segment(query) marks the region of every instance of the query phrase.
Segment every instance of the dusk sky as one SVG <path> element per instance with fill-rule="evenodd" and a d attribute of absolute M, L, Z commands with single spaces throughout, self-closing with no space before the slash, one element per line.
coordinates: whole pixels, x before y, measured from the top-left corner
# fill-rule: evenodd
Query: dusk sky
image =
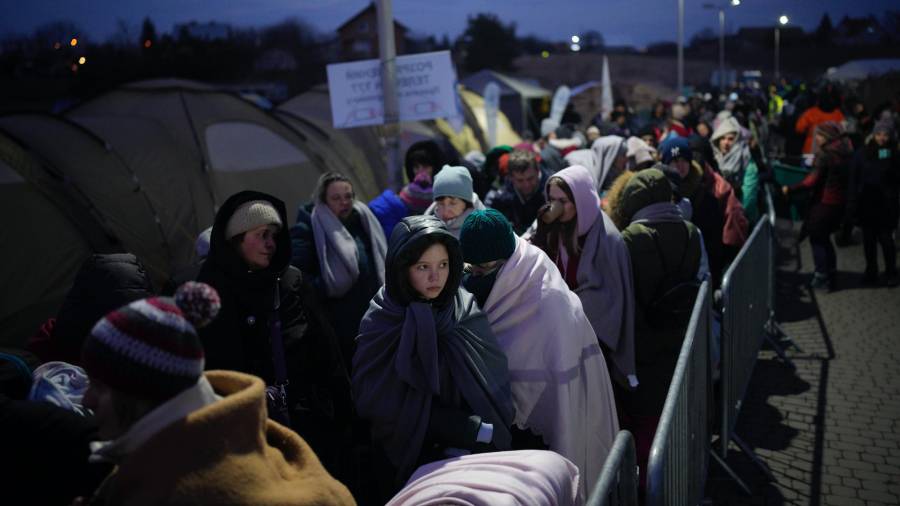
<path fill-rule="evenodd" d="M 609 45 L 643 45 L 651 42 L 676 39 L 677 0 L 393 0 L 395 18 L 410 28 L 415 34 L 456 37 L 464 30 L 467 16 L 479 12 L 493 12 L 506 22 L 516 22 L 518 35 L 533 34 L 552 40 L 563 40 L 576 33 L 592 29 L 601 32 Z M 94 40 L 104 41 L 116 31 L 118 18 L 124 20 L 138 34 L 141 19 L 150 16 L 160 32 L 171 32 L 174 24 L 194 20 L 204 22 L 213 20 L 241 27 L 262 26 L 293 17 L 306 21 L 323 34 L 331 33 L 344 21 L 367 5 L 369 0 L 168 0 L 156 1 L 116 0 L 34 0 L 26 1 L 0 0 L 3 15 L 0 19 L 0 34 L 27 34 L 43 23 L 59 20 L 72 21 Z M 824 12 L 828 12 L 836 25 L 844 15 L 859 16 L 873 14 L 880 18 L 885 9 L 900 9 L 900 0 L 744 0 L 741 6 L 727 9 L 728 28 L 773 25 L 780 14 L 787 14 L 792 22 L 808 30 L 814 29 Z M 717 29 L 716 12 L 702 9 L 705 0 L 685 0 L 686 8 L 685 23 L 686 39 L 705 27 Z"/>

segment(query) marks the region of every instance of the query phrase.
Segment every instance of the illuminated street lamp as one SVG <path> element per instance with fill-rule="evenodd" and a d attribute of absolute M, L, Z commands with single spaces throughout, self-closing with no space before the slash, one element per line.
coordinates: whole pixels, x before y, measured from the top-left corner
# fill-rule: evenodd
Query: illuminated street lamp
<path fill-rule="evenodd" d="M 780 79 L 780 26 L 788 25 L 789 21 L 788 16 L 783 14 L 778 19 L 779 25 L 776 25 L 774 35 L 775 39 L 774 66 L 774 76 L 776 82 Z"/>
<path fill-rule="evenodd" d="M 578 43 L 574 43 L 570 45 L 570 47 L 571 51 L 576 52 L 580 51 L 581 47 Z"/>
<path fill-rule="evenodd" d="M 571 41 L 573 44 L 577 44 L 580 42 L 580 38 L 578 35 L 575 35 L 571 36 Z"/>
<path fill-rule="evenodd" d="M 86 62 L 86 58 L 83 56 L 78 59 L 78 64 L 80 65 L 84 65 Z"/>
<path fill-rule="evenodd" d="M 77 46 L 78 42 L 78 39 L 73 37 L 70 41 L 70 46 L 73 47 Z"/>

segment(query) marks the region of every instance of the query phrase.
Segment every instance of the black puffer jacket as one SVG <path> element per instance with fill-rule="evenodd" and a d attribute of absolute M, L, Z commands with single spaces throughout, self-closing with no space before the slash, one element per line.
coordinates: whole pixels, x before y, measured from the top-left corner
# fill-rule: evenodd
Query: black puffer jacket
<path fill-rule="evenodd" d="M 335 443 L 333 431 L 350 425 L 352 418 L 352 405 L 349 392 L 349 379 L 340 357 L 333 331 L 321 320 L 316 298 L 298 270 L 290 266 L 291 246 L 288 230 L 282 227 L 276 236 L 276 250 L 268 268 L 258 271 L 250 271 L 234 247 L 227 241 L 224 231 L 231 216 L 241 204 L 254 200 L 268 200 L 278 212 L 283 223 L 287 223 L 284 203 L 270 195 L 246 190 L 230 197 L 217 213 L 211 236 L 210 251 L 197 280 L 210 284 L 219 292 L 222 305 L 217 318 L 209 325 L 198 332 L 206 350 L 206 369 L 228 369 L 260 376 L 269 386 L 275 381 L 270 322 L 278 296 L 277 316 L 280 320 L 289 382 L 288 391 L 292 427 L 305 438 L 328 467 L 330 454 Z"/>
<path fill-rule="evenodd" d="M 136 256 L 129 253 L 114 254 L 93 254 L 83 263 L 59 311 L 49 335 L 40 333 L 29 340 L 26 347 L 44 362 L 58 360 L 78 365 L 80 361 L 81 348 L 84 340 L 98 320 L 109 312 L 136 300 L 152 296 L 154 292 L 147 272 Z"/>

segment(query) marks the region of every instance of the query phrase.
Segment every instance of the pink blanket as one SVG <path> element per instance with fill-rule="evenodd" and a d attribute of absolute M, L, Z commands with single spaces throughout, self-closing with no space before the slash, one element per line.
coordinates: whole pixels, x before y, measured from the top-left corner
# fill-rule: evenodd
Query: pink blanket
<path fill-rule="evenodd" d="M 429 506 L 446 505 L 479 506 L 571 506 L 583 504 L 584 499 L 578 495 L 579 474 L 577 468 L 569 461 L 553 452 L 536 450 L 523 450 L 470 455 L 429 463 L 417 469 L 404 488 L 386 506 Z"/>
<path fill-rule="evenodd" d="M 549 447 L 577 465 L 586 485 L 592 483 L 598 476 L 619 428 L 609 373 L 595 333 L 584 312 L 580 298 L 569 289 L 556 267 L 543 251 L 518 237 L 515 251 L 502 267 L 483 309 L 500 346 L 507 356 L 511 388 L 516 411 L 515 424 L 541 435 Z"/>

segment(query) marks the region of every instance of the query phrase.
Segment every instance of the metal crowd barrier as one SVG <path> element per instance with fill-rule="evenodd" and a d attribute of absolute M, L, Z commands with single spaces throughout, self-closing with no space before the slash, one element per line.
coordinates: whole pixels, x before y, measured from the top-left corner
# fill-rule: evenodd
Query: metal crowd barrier
<path fill-rule="evenodd" d="M 786 364 L 795 369 L 795 364 L 788 358 L 780 344 L 776 339 L 781 338 L 785 340 L 792 346 L 802 353 L 802 350 L 778 323 L 775 316 L 776 292 L 777 243 L 776 230 L 776 214 L 770 185 L 765 185 L 765 192 L 767 208 L 767 217 L 770 225 L 768 234 L 769 250 L 769 284 L 767 298 L 769 316 L 766 326 L 766 339 L 776 353 Z"/>
<path fill-rule="evenodd" d="M 709 282 L 705 281 L 700 287 L 659 423 L 651 448 L 647 470 L 647 489 L 646 502 L 647 506 L 666 505 L 697 505 L 703 497 L 708 465 L 710 438 L 708 432 L 709 342 L 711 330 L 711 296 Z"/>
<path fill-rule="evenodd" d="M 764 219 L 759 221 L 742 249 L 724 276 L 722 287 L 723 311 L 721 341 L 721 386 L 720 390 L 721 426 L 718 453 L 712 452 L 713 457 L 749 495 L 750 489 L 725 462 L 730 441 L 734 441 L 767 475 L 774 482 L 774 477 L 765 465 L 745 442 L 734 433 L 734 428 L 763 340 L 767 338 L 770 315 L 769 301 L 772 290 L 772 274 L 774 270 L 771 238 L 773 231 L 770 219 Z"/>
<path fill-rule="evenodd" d="M 626 430 L 620 430 L 613 445 L 594 488 L 587 501 L 586 506 L 637 506 L 638 502 L 637 496 L 638 480 L 635 445 L 632 434 Z"/>

